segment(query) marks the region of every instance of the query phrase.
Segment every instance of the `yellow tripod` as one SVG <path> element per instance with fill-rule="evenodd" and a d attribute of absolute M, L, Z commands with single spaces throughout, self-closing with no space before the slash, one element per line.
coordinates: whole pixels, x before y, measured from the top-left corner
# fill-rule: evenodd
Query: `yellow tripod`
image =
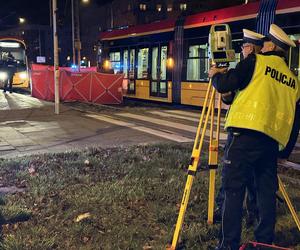
<path fill-rule="evenodd" d="M 219 142 L 220 126 L 221 104 L 221 95 L 218 94 L 216 124 L 216 129 L 214 125 L 215 119 L 215 104 L 216 90 L 212 86 L 211 79 L 210 81 L 207 90 L 200 119 L 197 130 L 190 162 L 189 165 L 187 174 L 188 174 L 177 221 L 171 245 L 167 246 L 167 250 L 176 250 L 186 211 L 191 190 L 192 185 L 197 171 L 206 130 L 209 119 L 210 117 L 210 129 L 209 152 L 208 164 L 210 172 L 209 189 L 208 212 L 208 224 L 213 224 L 213 219 L 215 196 L 215 176 L 218 163 L 218 152 Z M 300 223 L 295 210 L 290 200 L 282 182 L 278 176 L 278 178 L 280 191 L 283 195 L 295 222 L 300 232 Z"/>
<path fill-rule="evenodd" d="M 291 202 L 282 182 L 279 176 L 278 177 L 279 189 L 283 196 L 287 204 L 293 218 L 297 226 L 299 231 L 300 231 L 300 221 L 296 211 L 295 210 Z"/>
<path fill-rule="evenodd" d="M 218 163 L 218 156 L 219 136 L 220 126 L 221 104 L 221 97 L 219 93 L 218 101 L 217 124 L 216 132 L 214 132 L 215 108 L 215 100 L 216 90 L 212 86 L 212 84 L 210 80 L 207 90 L 199 123 L 197 130 L 190 162 L 189 164 L 187 181 L 185 187 L 179 213 L 175 230 L 171 246 L 166 249 L 175 250 L 177 245 L 185 214 L 191 190 L 192 185 L 196 174 L 199 162 L 205 134 L 208 122 L 210 117 L 210 136 L 209 155 L 209 159 L 208 163 L 210 167 L 210 174 L 209 197 L 208 220 L 209 225 L 213 223 L 214 200 L 215 188 L 215 178 L 216 170 Z"/>

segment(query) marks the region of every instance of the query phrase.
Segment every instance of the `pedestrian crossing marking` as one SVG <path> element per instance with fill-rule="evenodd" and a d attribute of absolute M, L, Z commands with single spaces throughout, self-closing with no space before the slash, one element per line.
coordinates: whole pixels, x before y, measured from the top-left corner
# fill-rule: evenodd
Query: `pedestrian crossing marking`
<path fill-rule="evenodd" d="M 169 113 L 178 114 L 182 115 L 187 116 L 198 118 L 199 121 L 201 113 L 202 112 L 196 111 L 194 112 L 196 113 L 180 110 L 166 110 L 165 112 Z"/>
<path fill-rule="evenodd" d="M 164 112 L 175 114 L 176 114 L 192 117 L 199 119 L 197 120 L 199 121 L 201 113 L 202 112 L 196 111 L 194 113 L 192 112 L 180 110 L 165 110 Z M 223 123 L 225 119 L 223 119 L 225 118 L 221 116 L 221 120 Z"/>
<path fill-rule="evenodd" d="M 186 120 L 195 122 L 199 122 L 200 118 L 195 118 L 182 115 L 180 115 L 169 113 L 162 111 L 150 111 L 149 113 L 156 115 L 158 115 L 164 117 L 170 117 Z M 224 123 L 223 125 L 221 120 L 221 126 L 224 125 Z M 208 124 L 210 124 L 210 121 L 208 121 Z M 216 123 L 216 119 L 215 117 L 215 121 Z"/>
<path fill-rule="evenodd" d="M 185 116 L 173 114 L 168 113 L 160 111 L 150 111 L 149 113 L 156 115 L 158 115 L 164 117 L 170 117 L 182 119 L 191 121 L 195 122 L 199 122 L 199 118 L 196 118 Z"/>
<path fill-rule="evenodd" d="M 142 126 L 139 126 L 133 123 L 126 122 L 119 120 L 115 119 L 112 117 L 105 115 L 101 115 L 87 114 L 84 116 L 88 117 L 103 121 L 109 123 L 116 125 L 130 128 L 136 130 L 153 135 L 177 142 L 190 142 L 194 141 L 193 139 L 189 138 L 176 134 L 163 132 L 159 130 L 156 130 Z"/>
<path fill-rule="evenodd" d="M 179 122 L 172 122 L 165 120 L 160 119 L 147 116 L 143 115 L 134 114 L 130 113 L 120 113 L 115 115 L 121 116 L 127 118 L 132 118 L 134 119 L 152 123 L 154 124 L 166 126 L 182 130 L 189 132 L 196 133 L 197 128 L 194 126 L 187 125 L 178 123 Z"/>
<path fill-rule="evenodd" d="M 170 127 L 177 129 L 182 130 L 189 132 L 196 133 L 197 129 L 197 127 L 178 123 L 179 122 L 172 122 L 164 120 L 146 116 L 129 113 L 120 113 L 115 115 L 121 116 L 126 118 L 130 118 L 147 122 L 153 123 L 153 124 L 165 126 Z M 220 140 L 226 140 L 227 136 L 226 134 L 221 132 L 220 135 Z M 209 136 L 209 130 L 207 130 L 205 134 L 207 136 Z"/>

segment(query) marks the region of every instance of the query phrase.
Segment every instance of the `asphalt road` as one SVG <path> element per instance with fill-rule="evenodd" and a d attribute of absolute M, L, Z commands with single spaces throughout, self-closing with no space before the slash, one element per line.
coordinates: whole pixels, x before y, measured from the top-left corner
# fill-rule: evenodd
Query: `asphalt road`
<path fill-rule="evenodd" d="M 83 104 L 81 105 L 76 104 L 60 105 L 60 115 L 54 114 L 54 103 L 42 101 L 27 95 L 23 95 L 18 93 L 4 94 L 0 92 L 0 157 L 14 157 L 23 155 L 54 152 L 64 152 L 70 150 L 79 150 L 89 147 L 101 147 L 105 148 L 110 147 L 142 144 L 170 142 L 183 143 L 193 143 L 200 116 L 200 110 L 157 106 L 145 107 L 130 107 L 122 106 L 118 107 L 92 106 Z M 300 143 L 298 143 L 291 157 L 293 162 L 300 163 Z M 225 133 L 221 131 L 220 136 L 221 145 L 225 143 L 226 137 Z M 208 140 L 208 130 L 205 139 Z M 223 125 L 223 117 L 220 125 Z"/>

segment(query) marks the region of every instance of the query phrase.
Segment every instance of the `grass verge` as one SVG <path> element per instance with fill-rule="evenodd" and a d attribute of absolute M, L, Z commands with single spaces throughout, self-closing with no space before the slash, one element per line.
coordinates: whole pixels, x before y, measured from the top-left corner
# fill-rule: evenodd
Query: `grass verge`
<path fill-rule="evenodd" d="M 171 240 L 186 179 L 186 167 L 189 161 L 192 145 L 164 144 L 126 148 L 100 149 L 94 148 L 79 152 L 68 152 L 64 153 L 33 156 L 9 160 L 0 160 L 0 173 L 2 185 L 24 188 L 24 192 L 20 192 L 4 196 L 5 205 L 1 205 L 3 237 L 0 248 L 9 250 L 16 249 L 159 249 L 165 249 L 166 244 Z M 218 225 L 209 226 L 206 224 L 208 172 L 200 172 L 197 176 L 193 186 L 182 234 L 182 239 L 186 249 L 204 249 L 217 243 Z M 285 204 L 280 204 L 278 211 L 278 222 L 276 232 L 276 242 L 283 246 L 290 246 L 296 249 L 300 249 L 300 237 L 294 222 L 291 217 Z M 299 179 L 300 174 L 294 171 L 286 171 L 282 177 L 294 205 L 299 211 L 300 205 Z M 253 239 L 253 228 L 244 230 L 243 240 Z"/>

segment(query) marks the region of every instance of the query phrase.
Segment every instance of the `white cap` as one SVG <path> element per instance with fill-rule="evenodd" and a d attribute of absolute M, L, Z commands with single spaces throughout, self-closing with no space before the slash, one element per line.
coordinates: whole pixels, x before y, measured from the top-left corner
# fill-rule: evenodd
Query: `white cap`
<path fill-rule="evenodd" d="M 256 45 L 262 46 L 263 45 L 263 41 L 262 38 L 264 37 L 263 35 L 252 31 L 247 29 L 243 29 L 243 42 L 246 43 L 250 43 Z"/>
<path fill-rule="evenodd" d="M 281 28 L 274 24 L 271 24 L 269 33 L 268 38 L 275 44 L 281 48 L 288 51 L 289 47 L 296 47 L 296 45 Z"/>

